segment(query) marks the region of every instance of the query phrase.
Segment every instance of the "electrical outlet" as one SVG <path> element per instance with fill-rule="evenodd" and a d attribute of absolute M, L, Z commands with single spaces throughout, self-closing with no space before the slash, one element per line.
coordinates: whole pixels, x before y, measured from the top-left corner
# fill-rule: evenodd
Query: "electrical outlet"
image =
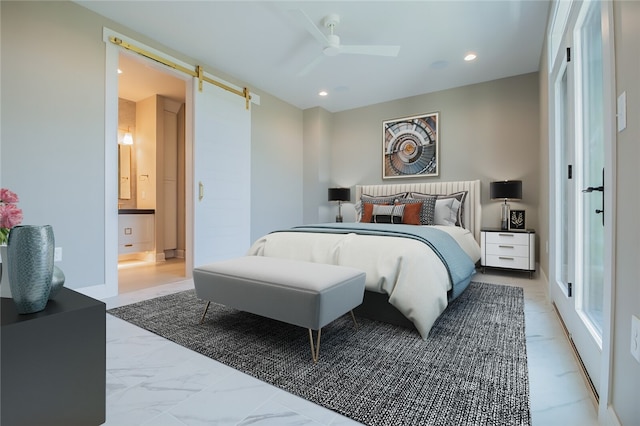
<path fill-rule="evenodd" d="M 640 363 L 640 319 L 634 315 L 632 315 L 631 340 L 631 353 L 636 360 Z"/>
<path fill-rule="evenodd" d="M 54 251 L 54 261 L 57 262 L 62 261 L 62 248 L 60 247 L 56 247 Z"/>

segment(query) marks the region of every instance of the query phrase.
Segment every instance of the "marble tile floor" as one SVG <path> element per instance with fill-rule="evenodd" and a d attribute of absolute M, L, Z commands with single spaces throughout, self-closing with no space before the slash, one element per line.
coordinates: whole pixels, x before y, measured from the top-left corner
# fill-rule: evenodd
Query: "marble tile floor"
<path fill-rule="evenodd" d="M 360 424 L 336 413 L 292 395 L 107 314 L 107 384 L 106 425 L 113 426 L 151 425 L 158 426 L 212 425 L 322 425 L 341 426 Z M 534 275 L 530 280 L 528 275 L 487 270 L 485 274 L 477 272 L 474 281 L 522 286 L 525 293 L 525 314 L 532 422 L 534 426 L 564 425 L 597 426 L 596 405 L 552 306 L 546 298 L 546 281 Z M 194 287 L 190 279 L 119 294 L 116 298 L 105 299 L 108 309 Z"/>

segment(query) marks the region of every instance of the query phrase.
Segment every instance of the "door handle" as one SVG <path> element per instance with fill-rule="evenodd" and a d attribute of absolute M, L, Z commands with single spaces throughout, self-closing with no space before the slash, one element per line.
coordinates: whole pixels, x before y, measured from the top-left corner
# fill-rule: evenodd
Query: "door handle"
<path fill-rule="evenodd" d="M 200 180 L 199 185 L 199 201 L 203 201 L 202 200 L 204 197 L 204 186 L 202 182 Z"/>
<path fill-rule="evenodd" d="M 605 223 L 604 218 L 604 184 L 604 168 L 602 171 L 602 180 L 603 184 L 600 186 L 594 187 L 592 186 L 588 187 L 582 191 L 583 193 L 600 192 L 602 193 L 602 209 L 595 209 L 595 213 L 598 214 L 602 214 L 602 225 L 604 226 Z"/>
<path fill-rule="evenodd" d="M 599 186 L 597 187 L 589 187 L 583 190 L 582 192 L 585 193 L 590 193 L 594 191 L 604 192 L 604 186 Z"/>

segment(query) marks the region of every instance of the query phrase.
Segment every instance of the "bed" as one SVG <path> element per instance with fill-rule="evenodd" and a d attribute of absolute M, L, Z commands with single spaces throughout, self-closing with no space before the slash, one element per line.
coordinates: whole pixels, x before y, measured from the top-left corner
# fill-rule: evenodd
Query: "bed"
<path fill-rule="evenodd" d="M 359 221 L 354 223 L 328 223 L 299 226 L 270 233 L 256 240 L 246 254 L 251 255 L 278 257 L 356 267 L 367 272 L 365 301 L 356 313 L 376 319 L 414 327 L 425 340 L 434 322 L 452 300 L 464 291 L 475 271 L 475 265 L 480 257 L 479 237 L 481 224 L 480 181 L 469 181 L 374 185 L 357 185 L 355 194 Z"/>

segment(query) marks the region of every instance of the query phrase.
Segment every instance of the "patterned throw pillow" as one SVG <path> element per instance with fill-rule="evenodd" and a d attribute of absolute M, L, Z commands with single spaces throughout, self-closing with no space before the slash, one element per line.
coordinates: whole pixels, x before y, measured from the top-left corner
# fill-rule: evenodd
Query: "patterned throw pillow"
<path fill-rule="evenodd" d="M 371 222 L 371 217 L 372 207 L 366 205 L 379 204 L 385 204 L 389 205 L 393 204 L 397 201 L 406 197 L 407 193 L 400 193 L 384 196 L 373 196 L 365 194 L 361 194 L 360 200 L 355 206 L 359 223 L 360 222 Z"/>
<path fill-rule="evenodd" d="M 416 193 L 410 193 L 408 198 L 399 201 L 405 203 L 421 203 L 423 204 L 422 208 L 420 212 L 420 225 L 434 225 L 434 215 L 437 196 L 433 195 Z"/>
<path fill-rule="evenodd" d="M 456 213 L 456 219 L 455 226 L 465 227 L 464 220 L 464 202 L 466 198 L 468 191 L 461 191 L 455 193 L 444 195 L 439 195 L 425 194 L 414 192 L 409 193 L 408 197 L 410 198 L 421 199 L 429 197 L 434 197 L 434 212 L 433 221 L 429 224 L 433 225 L 444 224 L 442 223 L 436 223 L 435 218 L 435 210 L 438 206 L 437 205 L 439 200 L 440 205 L 441 204 L 445 203 L 447 199 L 454 198 L 459 202 L 459 207 Z"/>
<path fill-rule="evenodd" d="M 398 224 L 402 223 L 402 219 L 404 211 L 404 205 L 397 204 L 393 205 L 385 205 L 373 204 L 372 223 L 389 223 Z"/>

